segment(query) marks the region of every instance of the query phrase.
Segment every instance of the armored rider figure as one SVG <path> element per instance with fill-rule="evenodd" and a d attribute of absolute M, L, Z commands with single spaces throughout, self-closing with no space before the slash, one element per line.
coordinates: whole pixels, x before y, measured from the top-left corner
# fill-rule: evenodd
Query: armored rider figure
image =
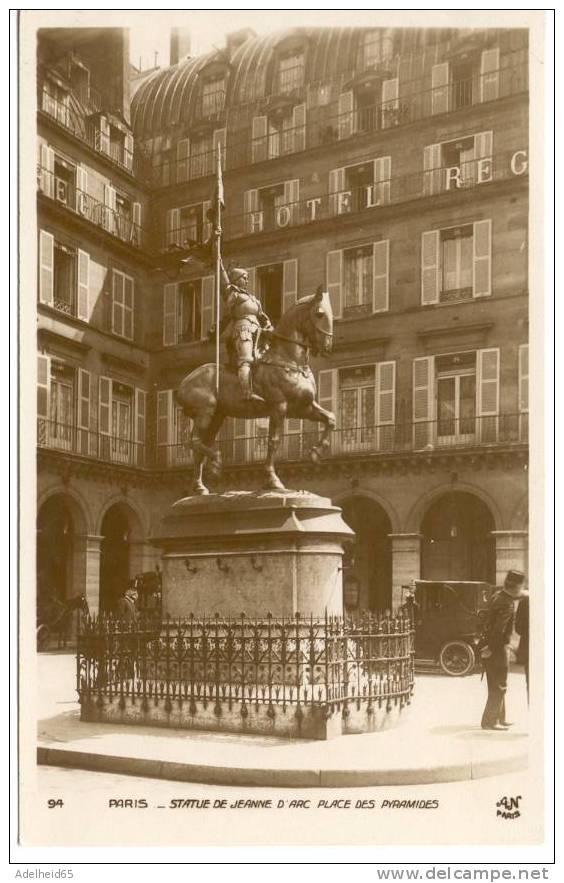
<path fill-rule="evenodd" d="M 263 403 L 264 399 L 253 392 L 251 384 L 251 366 L 256 358 L 261 331 L 272 329 L 269 317 L 264 313 L 260 300 L 248 290 L 248 272 L 241 268 L 232 268 L 228 275 L 222 264 L 222 297 L 229 322 L 225 333 L 229 336 L 231 357 L 236 365 L 241 388 L 244 399 Z"/>

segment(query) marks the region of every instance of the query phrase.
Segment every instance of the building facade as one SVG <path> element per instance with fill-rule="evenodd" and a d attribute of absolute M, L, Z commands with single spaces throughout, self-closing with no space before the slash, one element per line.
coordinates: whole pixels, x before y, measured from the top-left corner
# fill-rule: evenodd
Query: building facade
<path fill-rule="evenodd" d="M 288 420 L 280 452 L 280 475 L 289 486 L 307 488 L 337 501 L 357 536 L 353 567 L 360 591 L 350 604 L 379 610 L 398 604 L 404 586 L 414 578 L 500 581 L 508 567 L 527 568 L 528 356 L 528 32 L 519 30 L 296 29 L 266 38 L 244 31 L 229 35 L 224 49 L 156 71 L 141 80 L 130 103 L 126 35 L 122 31 L 46 32 L 40 36 L 38 192 L 39 259 L 38 452 L 38 591 L 68 596 L 85 589 L 91 609 L 109 609 L 128 577 L 159 563 L 149 539 L 170 503 L 189 488 L 191 464 L 186 422 L 172 394 L 184 374 L 214 356 L 207 335 L 215 320 L 212 269 L 190 258 L 190 244 L 207 240 L 217 146 L 225 159 L 224 260 L 249 269 L 251 286 L 274 322 L 296 298 L 327 285 L 335 317 L 333 353 L 314 364 L 321 404 L 338 415 L 327 459 L 315 467 L 306 456 L 317 427 Z M 225 470 L 215 487 L 259 487 L 267 433 L 266 420 L 227 420 L 219 440 Z"/>

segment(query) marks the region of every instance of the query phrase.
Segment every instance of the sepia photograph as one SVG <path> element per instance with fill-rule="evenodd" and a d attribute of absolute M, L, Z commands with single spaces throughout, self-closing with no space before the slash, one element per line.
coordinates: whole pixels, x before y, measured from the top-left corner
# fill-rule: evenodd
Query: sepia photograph
<path fill-rule="evenodd" d="M 473 861 L 485 863 L 488 849 L 548 847 L 546 725 L 553 712 L 544 656 L 554 595 L 543 570 L 543 406 L 543 318 L 550 302 L 543 280 L 544 11 L 30 10 L 19 12 L 20 409 L 19 756 L 20 845 L 24 847 L 399 846 L 406 862 L 410 846 L 447 848 L 482 847 Z"/>

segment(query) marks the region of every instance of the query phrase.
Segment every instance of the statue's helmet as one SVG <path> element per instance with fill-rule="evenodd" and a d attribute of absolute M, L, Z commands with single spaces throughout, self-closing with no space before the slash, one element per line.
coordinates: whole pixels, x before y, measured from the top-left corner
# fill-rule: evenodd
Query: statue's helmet
<path fill-rule="evenodd" d="M 229 273 L 229 276 L 231 283 L 235 284 L 239 281 L 244 277 L 248 277 L 248 271 L 243 268 L 232 268 Z"/>

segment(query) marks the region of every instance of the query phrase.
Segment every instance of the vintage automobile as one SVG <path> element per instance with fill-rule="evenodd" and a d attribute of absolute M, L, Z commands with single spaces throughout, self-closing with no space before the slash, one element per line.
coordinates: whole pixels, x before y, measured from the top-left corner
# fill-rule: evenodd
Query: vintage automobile
<path fill-rule="evenodd" d="M 413 614 L 415 623 L 415 660 L 438 662 L 444 673 L 453 676 L 465 676 L 473 671 L 477 661 L 477 645 L 483 630 L 484 619 L 491 595 L 496 589 L 485 582 L 465 581 L 436 581 L 414 580 Z"/>

